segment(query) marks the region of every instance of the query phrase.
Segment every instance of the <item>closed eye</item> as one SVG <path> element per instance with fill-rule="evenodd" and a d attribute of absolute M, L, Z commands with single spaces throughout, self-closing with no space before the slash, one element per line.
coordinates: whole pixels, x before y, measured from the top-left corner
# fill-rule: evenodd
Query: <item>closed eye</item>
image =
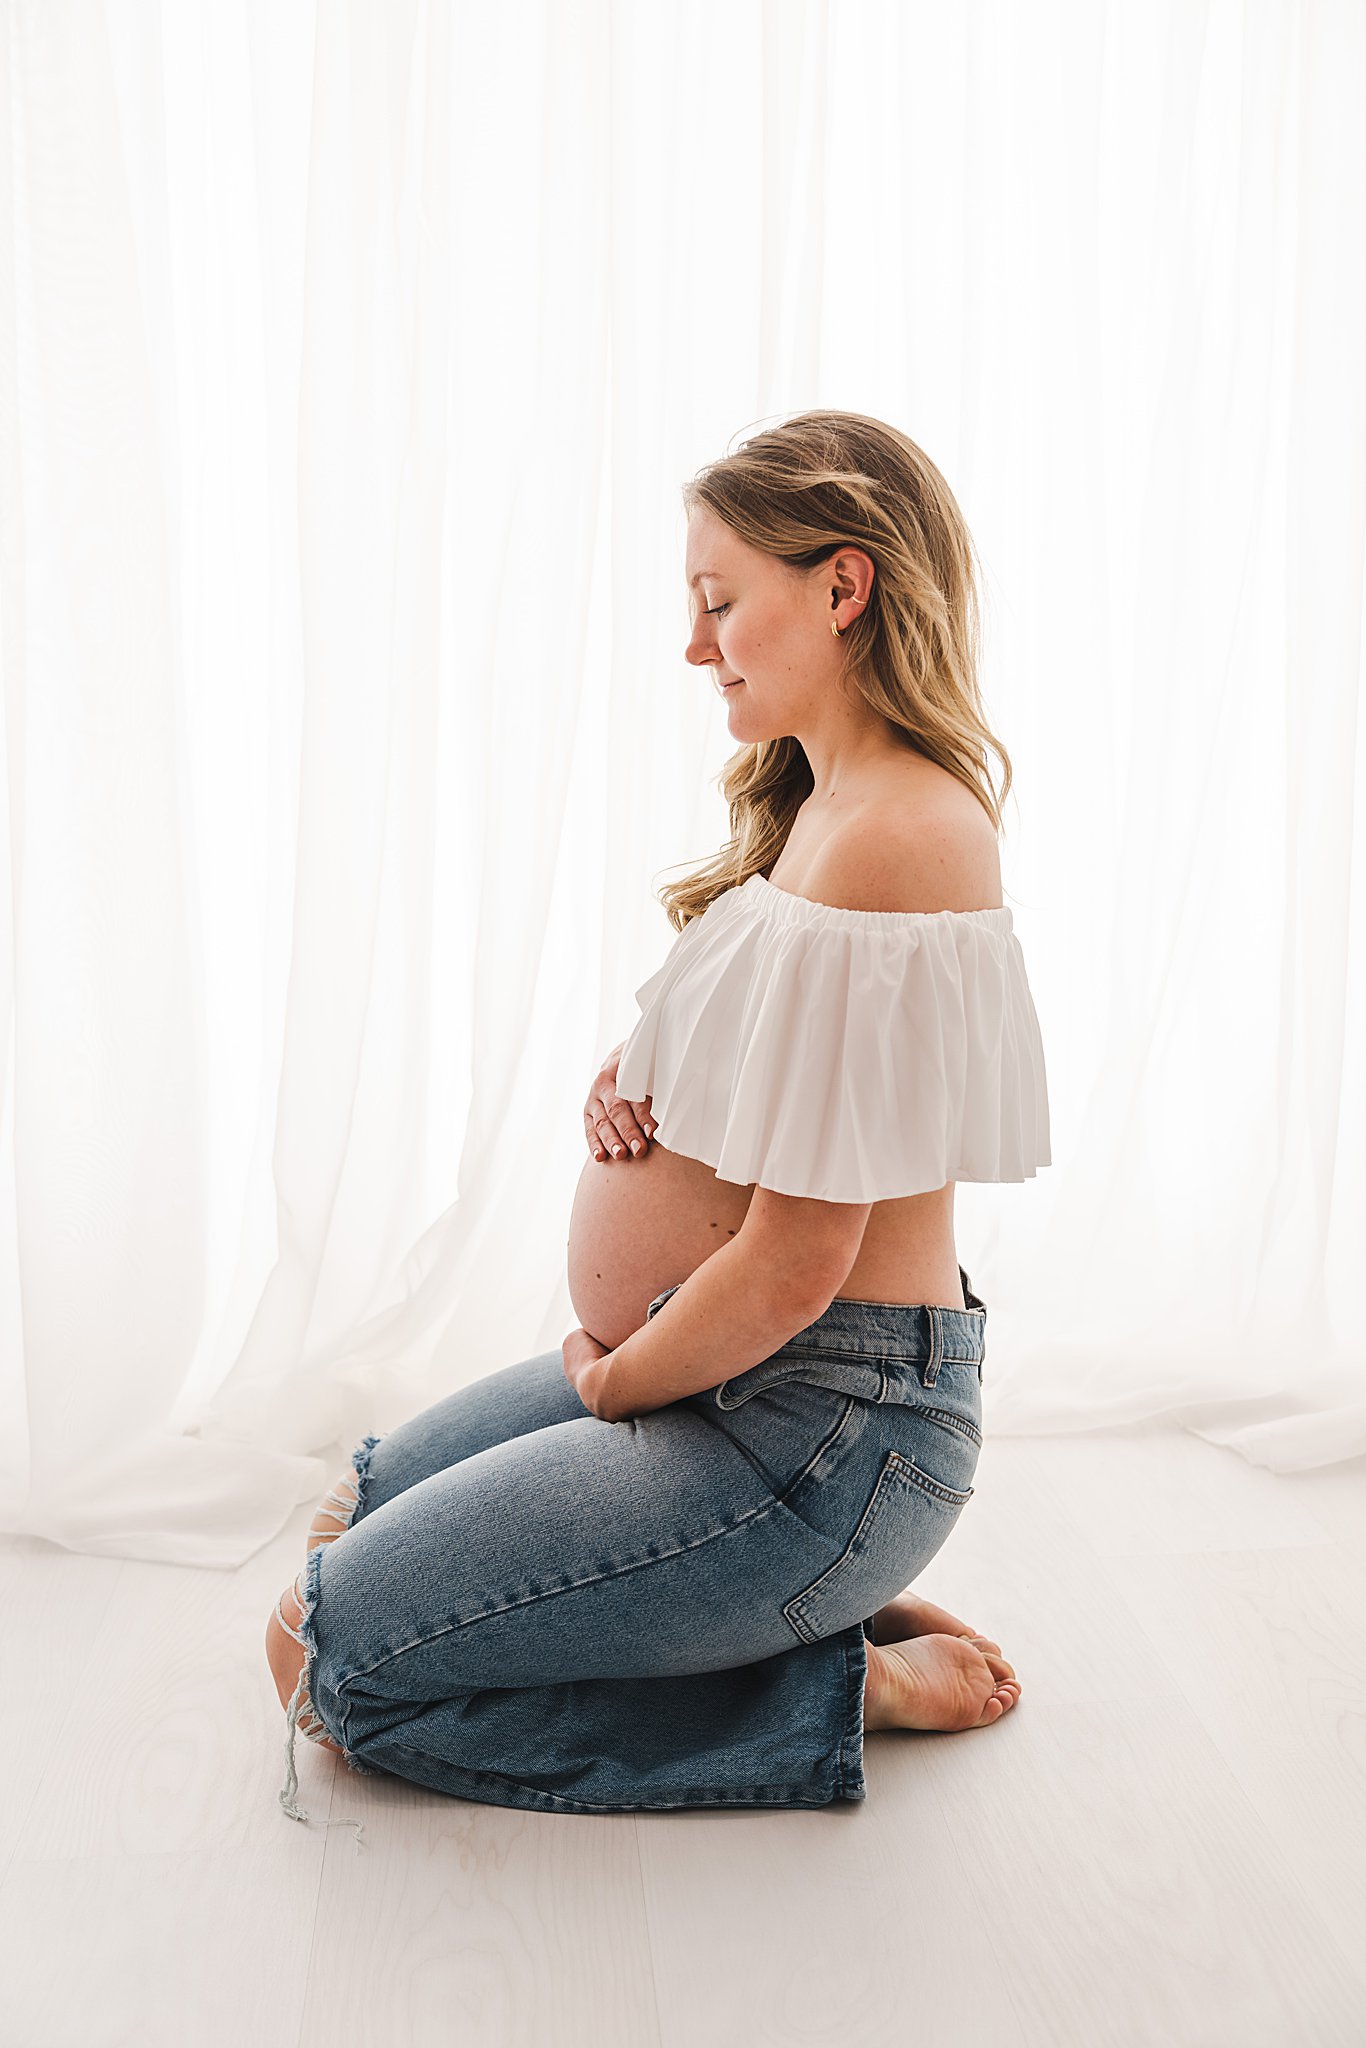
<path fill-rule="evenodd" d="M 718 615 L 731 607 L 729 601 L 707 611 L 704 615 Z"/>

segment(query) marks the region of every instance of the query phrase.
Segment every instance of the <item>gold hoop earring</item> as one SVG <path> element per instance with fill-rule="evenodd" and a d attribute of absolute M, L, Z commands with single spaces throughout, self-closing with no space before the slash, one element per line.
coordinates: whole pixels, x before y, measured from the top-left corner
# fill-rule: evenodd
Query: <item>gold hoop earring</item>
<path fill-rule="evenodd" d="M 842 637 L 842 632 L 835 621 L 832 618 L 831 625 L 832 634 L 836 637 Z M 866 604 L 866 600 L 855 599 L 849 600 L 861 606 Z"/>

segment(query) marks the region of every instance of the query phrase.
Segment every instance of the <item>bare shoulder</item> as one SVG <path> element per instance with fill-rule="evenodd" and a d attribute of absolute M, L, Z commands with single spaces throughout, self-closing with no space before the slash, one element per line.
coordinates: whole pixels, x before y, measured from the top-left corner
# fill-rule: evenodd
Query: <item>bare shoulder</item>
<path fill-rule="evenodd" d="M 835 826 L 821 844 L 806 873 L 801 893 L 820 903 L 856 910 L 928 913 L 1002 907 L 1003 897 L 997 833 L 981 802 L 954 776 L 935 767 L 930 775 L 919 772 L 897 779 L 857 814 Z"/>

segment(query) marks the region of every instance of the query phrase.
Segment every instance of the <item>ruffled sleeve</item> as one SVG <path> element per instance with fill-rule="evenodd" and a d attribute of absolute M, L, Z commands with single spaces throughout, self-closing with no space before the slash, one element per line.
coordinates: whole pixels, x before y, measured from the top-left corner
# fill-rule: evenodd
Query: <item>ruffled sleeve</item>
<path fill-rule="evenodd" d="M 865 912 L 814 904 L 756 876 L 720 896 L 682 929 L 661 969 L 635 992 L 642 1012 L 621 1053 L 616 1088 L 628 1100 L 649 1098 L 663 1147 L 706 1163 L 722 1180 L 815 1199 L 857 1203 L 914 1195 L 957 1181 L 1021 1181 L 1051 1163 L 1046 1074 L 1039 1026 L 1010 907 L 941 913 Z"/>

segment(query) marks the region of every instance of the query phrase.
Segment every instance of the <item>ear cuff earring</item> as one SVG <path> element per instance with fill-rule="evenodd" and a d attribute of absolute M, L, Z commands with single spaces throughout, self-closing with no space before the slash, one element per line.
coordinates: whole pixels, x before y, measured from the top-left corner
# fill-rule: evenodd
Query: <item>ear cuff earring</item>
<path fill-rule="evenodd" d="M 842 637 L 842 631 L 833 619 L 830 621 L 832 634 L 836 637 Z M 863 606 L 868 601 L 855 598 L 850 601 Z"/>

